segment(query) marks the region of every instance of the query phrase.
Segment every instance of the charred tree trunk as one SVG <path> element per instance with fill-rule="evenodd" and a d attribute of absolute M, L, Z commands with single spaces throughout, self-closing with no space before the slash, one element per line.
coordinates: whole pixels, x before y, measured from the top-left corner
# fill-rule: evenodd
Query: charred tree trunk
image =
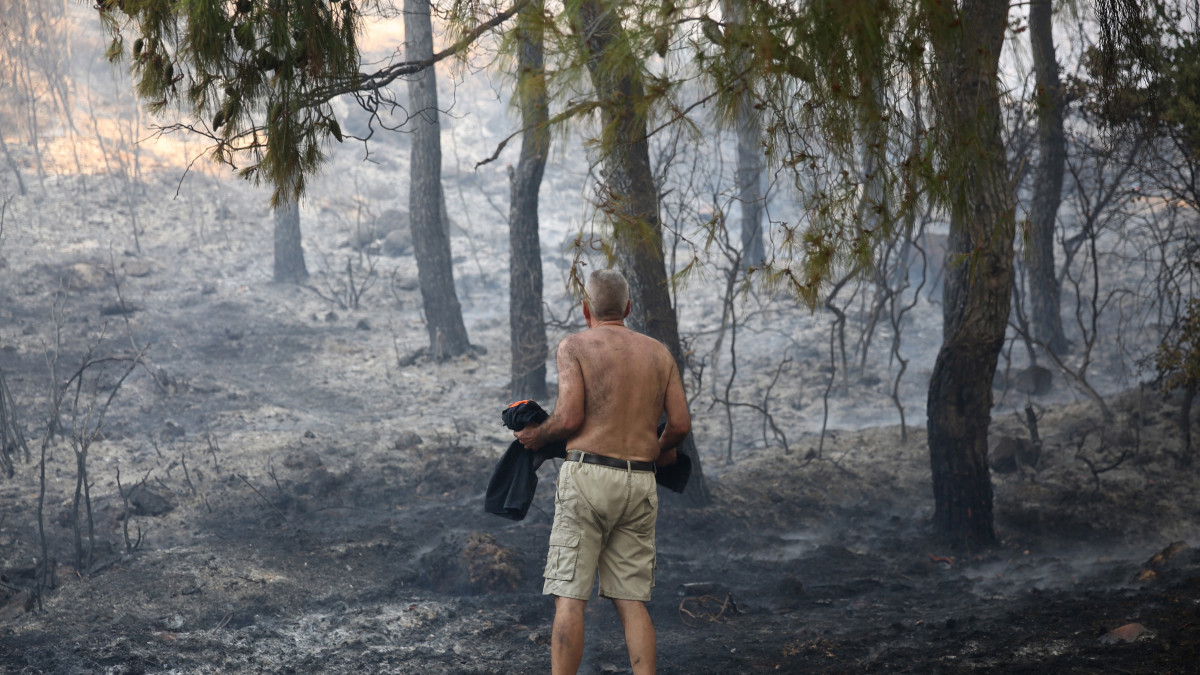
<path fill-rule="evenodd" d="M 1184 446 L 1179 459 L 1179 466 L 1186 468 L 1193 464 L 1193 446 L 1191 434 L 1191 417 L 1193 405 L 1197 391 L 1197 386 L 1192 383 L 1185 385 L 1181 402 L 1179 425 L 1184 441 Z"/>
<path fill-rule="evenodd" d="M 274 210 L 274 248 L 273 281 L 280 283 L 302 284 L 309 278 L 302 247 L 302 239 L 298 203 L 289 201 L 280 203 Z"/>
<path fill-rule="evenodd" d="M 735 115 L 737 143 L 737 165 L 735 180 L 741 214 L 742 265 L 747 268 L 760 265 L 765 257 L 765 247 L 763 238 L 762 217 L 764 209 L 762 188 L 763 160 L 761 114 L 754 106 L 754 100 L 751 88 L 747 85 L 738 96 L 738 105 Z M 730 32 L 737 32 L 744 21 L 745 13 L 744 0 L 726 0 L 725 9 L 731 23 Z M 746 57 L 738 55 L 740 69 L 745 69 Z M 749 49 L 743 45 L 740 50 Z"/>
<path fill-rule="evenodd" d="M 753 267 L 760 265 L 766 257 L 762 223 L 763 208 L 762 177 L 763 169 L 761 139 L 761 122 L 748 93 L 743 93 L 742 105 L 737 114 L 737 150 L 738 162 L 736 174 L 737 188 L 741 205 L 741 234 L 743 267 Z"/>
<path fill-rule="evenodd" d="M 1030 7 L 1030 36 L 1037 87 L 1036 107 L 1039 156 L 1036 168 L 1030 217 L 1031 245 L 1026 254 L 1031 305 L 1030 311 L 1034 337 L 1054 354 L 1061 355 L 1068 349 L 1060 314 L 1060 286 L 1055 273 L 1054 237 L 1056 217 L 1061 201 L 1066 153 L 1064 129 L 1064 106 L 1058 66 L 1055 56 L 1052 29 L 1052 0 L 1034 0 Z"/>
<path fill-rule="evenodd" d="M 644 98 L 644 90 L 636 66 L 629 65 L 633 55 L 616 53 L 626 44 L 621 38 L 622 27 L 609 0 L 583 0 L 578 9 L 580 33 L 588 54 L 588 68 L 598 98 L 601 102 L 603 163 L 602 209 L 612 220 L 616 258 L 628 279 L 633 308 L 629 318 L 630 327 L 659 340 L 671 351 L 681 372 L 685 368 L 679 337 L 676 315 L 672 305 L 665 268 L 657 189 L 650 162 L 645 116 L 640 105 Z M 684 499 L 693 506 L 706 505 L 710 500 L 694 439 L 690 435 L 679 449 L 692 460 L 693 470 Z"/>
<path fill-rule="evenodd" d="M 929 21 L 937 64 L 937 108 L 942 135 L 939 140 L 950 190 L 951 219 L 944 290 L 944 336 L 931 379 L 928 397 L 928 435 L 935 503 L 935 532 L 957 548 L 973 550 L 995 544 L 993 497 L 987 454 L 993 379 L 1004 338 L 1011 302 L 1013 278 L 1014 204 L 1002 138 L 997 68 L 1007 21 L 1008 0 L 965 0 L 959 9 L 942 4 Z"/>
<path fill-rule="evenodd" d="M 542 312 L 543 285 L 538 212 L 539 192 L 550 144 L 549 120 L 543 58 L 544 40 L 540 21 L 543 3 L 539 0 L 522 10 L 517 21 L 518 49 L 517 95 L 524 125 L 520 158 L 515 172 L 510 166 L 511 192 L 509 221 L 510 267 L 511 394 L 514 399 L 523 398 L 545 399 L 548 395 L 546 383 L 547 337 Z"/>
<path fill-rule="evenodd" d="M 7 164 L 14 174 L 18 185 L 18 193 L 22 196 L 26 195 L 27 191 L 21 174 L 19 166 L 13 158 L 5 141 L 1 132 L 0 135 L 0 150 L 3 150 Z"/>
<path fill-rule="evenodd" d="M 430 67 L 410 77 L 408 84 L 410 100 L 414 113 L 411 152 L 410 218 L 414 252 L 418 265 L 418 275 L 429 338 L 429 356 L 441 360 L 466 353 L 470 347 L 455 288 L 448 230 L 444 216 L 441 177 L 440 115 L 434 69 Z M 404 15 L 407 58 L 411 61 L 431 58 L 433 53 L 432 27 L 429 0 L 404 0 Z"/>

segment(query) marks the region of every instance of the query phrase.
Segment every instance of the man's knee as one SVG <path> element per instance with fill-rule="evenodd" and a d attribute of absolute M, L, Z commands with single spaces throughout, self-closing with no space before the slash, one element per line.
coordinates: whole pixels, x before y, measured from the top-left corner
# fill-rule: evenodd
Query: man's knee
<path fill-rule="evenodd" d="M 559 596 L 555 596 L 555 606 L 556 616 L 562 616 L 566 617 L 573 616 L 582 616 L 586 607 L 587 601 L 574 598 Z"/>
<path fill-rule="evenodd" d="M 630 617 L 634 618 L 644 616 L 648 616 L 648 612 L 646 605 L 643 601 L 619 599 L 614 598 L 612 601 L 617 612 L 622 621 Z"/>

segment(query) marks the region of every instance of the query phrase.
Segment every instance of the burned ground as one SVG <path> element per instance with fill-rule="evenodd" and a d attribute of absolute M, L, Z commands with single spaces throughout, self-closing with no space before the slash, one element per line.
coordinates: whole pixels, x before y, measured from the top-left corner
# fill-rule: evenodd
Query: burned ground
<path fill-rule="evenodd" d="M 493 464 L 513 437 L 499 425 L 508 399 L 506 180 L 503 167 L 468 168 L 495 147 L 478 116 L 447 117 L 445 138 L 461 168 L 446 176 L 457 284 L 475 356 L 441 363 L 407 359 L 427 342 L 412 254 L 362 236 L 404 203 L 404 135 L 373 144 L 372 162 L 338 154 L 301 206 L 310 287 L 271 284 L 268 195 L 202 166 L 180 176 L 197 151 L 169 138 L 140 148 L 143 174 L 134 182 L 109 176 L 100 154 L 83 158 L 88 175 L 74 175 L 65 137 L 46 147 L 50 175 L 27 196 L 6 201 L 0 225 L 0 364 L 34 456 L 0 481 L 0 671 L 19 673 L 268 672 L 524 673 L 548 671 L 552 604 L 540 594 L 556 467 L 548 463 L 530 517 L 517 524 L 482 513 L 482 493 Z M 1200 539 L 1200 475 L 1176 466 L 1178 400 L 1140 386 L 1109 357 L 1123 345 L 1097 348 L 1091 376 L 1107 395 L 1107 414 L 1059 377 L 1035 399 L 999 388 L 992 438 L 1028 439 L 1022 409 L 1034 405 L 1043 446 L 1035 461 L 1020 452 L 994 476 L 998 548 L 962 553 L 932 538 L 929 460 L 922 430 L 926 386 L 941 335 L 940 306 L 925 290 L 906 319 L 902 353 L 912 363 L 898 390 L 910 424 L 904 441 L 890 393 L 894 371 L 882 328 L 868 361 L 830 387 L 829 316 L 811 313 L 790 298 L 743 294 L 735 383 L 723 324 L 723 270 L 713 267 L 675 297 L 685 340 L 697 363 L 687 377 L 697 439 L 714 499 L 701 510 L 664 495 L 659 524 L 658 586 L 650 609 L 658 627 L 660 670 L 671 673 L 816 672 L 1194 672 L 1200 657 L 1200 556 L 1194 547 Z M 145 348 L 144 358 L 118 389 L 88 458 L 96 543 L 90 566 L 74 564 L 72 496 L 76 477 L 68 430 L 114 389 L 122 371 L 117 362 L 87 370 L 81 403 L 58 410 L 63 431 L 47 443 L 45 518 L 55 584 L 36 600 L 38 459 L 49 416 L 46 392 L 66 381 L 87 354 L 125 360 Z M 564 290 L 571 256 L 559 243 L 576 239 L 588 166 L 572 148 L 546 177 L 542 210 L 547 315 L 552 343 L 582 323 Z M 588 611 L 587 673 L 628 672 L 621 634 L 612 607 L 593 601 Z M 344 306 L 347 262 L 377 271 L 360 307 Z M 780 436 L 748 405 L 726 413 L 717 396 L 769 407 Z"/>
<path fill-rule="evenodd" d="M 0 614 L 0 665 L 9 672 L 362 672 L 501 673 L 546 671 L 552 606 L 539 594 L 555 467 L 545 465 L 538 498 L 527 520 L 516 524 L 482 513 L 482 492 L 492 465 L 511 437 L 499 426 L 507 364 L 488 356 L 399 367 L 400 343 L 419 345 L 421 326 L 400 329 L 397 317 L 341 310 L 341 317 L 307 291 L 263 283 L 261 271 L 205 288 L 204 281 L 160 260 L 154 273 L 122 279 L 122 294 L 143 308 L 128 319 L 109 319 L 100 348 L 118 354 L 150 341 L 147 361 L 124 382 L 90 460 L 97 543 L 93 567 L 80 574 L 71 563 L 69 496 L 74 479 L 71 451 L 61 438 L 50 444 L 47 517 L 56 581 L 37 605 L 29 596 L 36 557 L 36 463 L 19 463 L 16 477 L 0 482 L 3 604 Z M 1150 558 L 1173 541 L 1196 536 L 1196 473 L 1178 470 L 1162 448 L 1178 442 L 1171 399 L 1140 388 L 1109 400 L 1115 418 L 1138 421 L 1134 437 L 1096 417 L 1089 402 L 1050 406 L 1040 418 L 1045 449 L 1037 467 L 995 476 L 1000 548 L 957 555 L 929 535 L 928 461 L 921 430 L 883 427 L 794 436 L 788 447 L 741 448 L 729 467 L 717 449 L 705 455 L 715 503 L 697 510 L 666 496 L 660 518 L 658 583 L 653 608 L 662 672 L 1191 672 L 1200 657 L 1200 554 L 1186 547 L 1151 564 Z M 39 415 L 57 271 L 79 263 L 42 250 L 51 259 L 28 267 L 10 258 L 4 273 L 6 293 L 3 368 L 29 419 Z M 102 332 L 101 307 L 113 298 L 112 269 L 97 262 L 99 283 L 59 294 L 60 363 L 71 364 Z M 605 603 L 591 603 L 587 672 L 628 671 L 616 614 Z M 1131 458 L 1112 471 L 1092 474 L 1080 454 L 1114 452 L 1121 438 L 1137 445 Z M 475 321 L 474 340 L 503 354 L 504 325 L 485 316 Z M 126 488 L 144 476 L 147 495 L 125 507 L 115 484 L 118 467 Z M 996 416 L 995 434 L 1025 435 L 1016 415 Z M 1103 637 L 1131 622 L 1146 627 L 1131 643 Z M 127 553 L 122 533 L 125 523 L 142 544 Z M 393 329 L 361 329 L 363 319 Z M 1106 428 L 1111 439 L 1089 447 Z"/>

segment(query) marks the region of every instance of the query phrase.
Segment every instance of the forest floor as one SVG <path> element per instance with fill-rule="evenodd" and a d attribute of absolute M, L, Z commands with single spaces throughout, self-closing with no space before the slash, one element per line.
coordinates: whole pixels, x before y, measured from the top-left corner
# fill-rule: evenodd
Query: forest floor
<path fill-rule="evenodd" d="M 130 235 L 131 214 L 120 183 L 51 179 L 39 195 L 12 201 L 0 244 L 0 362 L 32 450 L 32 462 L 19 457 L 14 478 L 0 478 L 0 670 L 13 673 L 272 672 L 520 673 L 548 671 L 552 602 L 540 594 L 556 466 L 548 462 L 530 517 L 518 524 L 482 513 L 482 494 L 493 464 L 511 440 L 498 414 L 508 399 L 508 348 L 503 227 L 455 237 L 456 267 L 471 339 L 487 353 L 446 362 L 401 364 L 426 341 L 412 256 L 380 257 L 378 281 L 360 309 L 337 306 L 343 262 L 360 258 L 345 243 L 355 230 L 315 204 L 305 212 L 312 288 L 270 284 L 270 233 L 263 193 L 220 181 L 190 185 L 172 200 L 175 176 L 148 185 L 158 197 L 139 207 L 140 253 Z M 789 443 L 753 442 L 763 419 L 740 411 L 735 426 L 745 430 L 726 463 L 724 409 L 692 403 L 712 504 L 698 509 L 664 496 L 659 520 L 657 588 L 650 608 L 657 627 L 661 673 L 827 672 L 1196 672 L 1200 642 L 1200 472 L 1176 468 L 1178 401 L 1139 387 L 1106 398 L 1107 412 L 1055 382 L 1058 399 L 1035 401 L 1043 449 L 1035 464 L 994 476 L 998 547 L 959 555 L 931 537 L 930 471 L 920 415 L 904 441 L 897 425 L 812 432 L 828 373 L 799 353 L 777 387 L 771 377 L 781 355 L 739 342 L 747 364 L 767 365 L 744 384 L 748 397 L 776 396 L 776 418 L 788 431 Z M 30 593 L 38 559 L 38 469 L 53 363 L 64 383 L 89 353 L 103 361 L 83 371 L 81 394 L 59 410 L 64 429 L 79 428 L 116 391 L 87 459 L 94 531 L 89 561 L 77 562 L 71 501 L 77 474 L 68 431 L 47 443 L 45 525 L 55 582 L 37 603 Z M 608 603 L 591 602 L 584 672 L 629 672 L 620 630 Z M 698 290 L 681 301 L 681 313 L 719 316 L 721 298 Z M 1028 438 L 1029 432 L 1012 413 L 997 412 L 992 438 Z M 832 395 L 843 411 L 891 402 L 852 390 Z M 555 339 L 579 322 L 551 292 Z M 829 335 L 785 328 L 818 356 Z M 148 345 L 141 362 L 121 383 L 122 363 Z"/>

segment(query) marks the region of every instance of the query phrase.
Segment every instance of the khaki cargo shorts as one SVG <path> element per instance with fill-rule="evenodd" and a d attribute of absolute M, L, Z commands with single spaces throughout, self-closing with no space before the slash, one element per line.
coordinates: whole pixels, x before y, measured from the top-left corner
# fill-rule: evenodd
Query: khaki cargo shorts
<path fill-rule="evenodd" d="M 554 518 L 545 570 L 544 594 L 586 600 L 590 598 L 597 570 L 599 575 L 599 595 L 606 598 L 642 601 L 650 601 L 656 565 L 655 532 L 658 502 L 654 473 L 568 461 L 562 464 L 558 476 Z"/>

